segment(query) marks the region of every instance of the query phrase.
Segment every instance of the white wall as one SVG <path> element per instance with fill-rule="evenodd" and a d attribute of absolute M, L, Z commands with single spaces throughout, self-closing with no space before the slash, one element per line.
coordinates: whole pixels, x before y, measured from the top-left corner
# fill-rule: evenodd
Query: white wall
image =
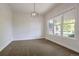
<path fill-rule="evenodd" d="M 10 9 L 8 5 L 6 4 L 0 4 L 0 51 L 5 47 L 13 40 L 12 33 L 12 25 L 11 27 L 12 14 Z"/>
<path fill-rule="evenodd" d="M 43 23 L 44 21 L 42 16 L 38 16 L 34 18 L 30 16 L 32 15 L 28 14 L 14 12 L 9 8 L 11 7 L 7 5 L 9 4 L 0 4 L 0 51 L 2 51 L 2 49 L 3 49 L 10 43 L 14 40 L 23 40 L 32 39 L 43 38 L 44 36 L 44 31 L 43 26 L 44 24 Z"/>
<path fill-rule="evenodd" d="M 76 4 L 62 4 L 56 7 L 46 15 L 45 14 L 45 19 L 44 21 L 42 16 L 39 16 L 34 18 L 29 15 L 31 14 L 18 13 L 14 12 L 16 13 L 13 12 L 13 16 L 10 9 L 7 4 L 0 4 L 0 51 L 10 43 L 13 39 L 14 38 L 16 40 L 32 39 L 35 38 L 33 39 L 40 38 L 44 37 L 44 30 L 45 32 L 45 38 L 47 38 L 47 39 L 57 43 L 71 49 L 76 51 L 79 52 L 79 36 L 78 38 L 79 34 L 79 27 L 78 29 L 79 25 L 79 16 L 78 18 L 79 14 L 79 6 L 78 8 L 79 4 L 77 7 Z M 76 9 L 76 28 L 75 26 L 76 34 L 75 33 L 76 37 L 74 40 L 67 38 L 55 36 L 49 35 L 48 32 L 47 21 L 52 17 L 63 12 L 64 11 L 69 9 L 73 7 L 77 8 Z M 12 26 L 13 28 L 13 38 L 12 35 Z M 13 17 L 13 21 L 12 19 Z M 44 22 L 45 20 L 45 24 Z"/>
<path fill-rule="evenodd" d="M 13 29 L 14 39 L 17 40 L 24 40 L 33 39 L 42 38 L 43 36 L 43 20 L 42 16 L 38 16 L 34 18 L 34 17 L 31 16 L 31 14 L 24 13 L 20 13 L 14 12 L 13 17 Z"/>
<path fill-rule="evenodd" d="M 46 26 L 45 25 L 46 29 L 45 27 L 46 31 L 45 29 L 46 33 L 45 31 L 45 37 L 49 40 L 57 43 L 68 48 L 73 50 L 79 52 L 79 27 L 78 29 L 79 25 L 79 6 L 78 8 L 79 4 L 77 7 L 77 4 L 60 4 L 60 5 L 56 7 L 53 9 L 51 10 L 53 11 L 48 11 L 50 12 L 46 15 L 45 16 L 46 24 L 45 22 Z M 75 35 L 76 35 L 75 39 L 73 39 L 62 37 L 58 36 L 60 37 L 57 36 L 51 35 L 48 34 L 48 28 L 47 21 L 51 18 L 59 14 L 63 13 L 63 12 L 72 8 L 75 7 L 75 11 L 76 21 L 75 32 L 76 30 Z"/>

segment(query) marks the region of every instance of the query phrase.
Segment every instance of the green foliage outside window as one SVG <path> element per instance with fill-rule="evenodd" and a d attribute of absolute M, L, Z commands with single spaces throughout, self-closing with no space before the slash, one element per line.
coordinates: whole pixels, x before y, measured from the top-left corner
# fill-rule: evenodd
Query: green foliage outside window
<path fill-rule="evenodd" d="M 75 20 L 73 19 L 67 19 L 69 20 L 65 20 L 63 23 L 63 35 L 65 36 L 74 37 L 74 28 Z"/>

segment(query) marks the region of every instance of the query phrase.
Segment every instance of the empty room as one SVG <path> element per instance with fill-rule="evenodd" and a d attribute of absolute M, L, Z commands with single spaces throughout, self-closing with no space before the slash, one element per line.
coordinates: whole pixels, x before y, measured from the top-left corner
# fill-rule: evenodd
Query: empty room
<path fill-rule="evenodd" d="M 77 3 L 0 3 L 0 56 L 79 56 L 79 27 L 78 29 L 79 25 L 79 4 Z"/>

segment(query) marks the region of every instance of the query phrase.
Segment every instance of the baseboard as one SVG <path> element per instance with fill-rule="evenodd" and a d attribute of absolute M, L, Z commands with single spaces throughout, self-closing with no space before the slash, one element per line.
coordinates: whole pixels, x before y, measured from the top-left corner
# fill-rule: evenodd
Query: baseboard
<path fill-rule="evenodd" d="M 49 39 L 45 37 L 45 39 L 54 43 L 65 48 L 70 50 L 79 54 L 79 52 L 75 50 L 65 46 L 58 43 L 54 41 L 50 40 Z"/>
<path fill-rule="evenodd" d="M 32 38 L 28 39 L 26 38 L 20 39 L 14 39 L 14 41 L 23 40 L 30 40 L 41 39 L 45 37 L 40 37 L 38 38 L 34 38 L 30 39 Z"/>
<path fill-rule="evenodd" d="M 9 45 L 12 41 L 9 41 L 9 42 L 4 45 L 4 46 L 0 48 L 0 52 Z"/>
<path fill-rule="evenodd" d="M 4 46 L 0 48 L 0 52 L 9 45 L 12 41 L 9 41 L 4 45 Z M 13 40 L 13 41 L 24 40 L 30 40 L 41 39 L 45 37 L 38 37 L 40 38 L 28 39 L 19 39 Z"/>

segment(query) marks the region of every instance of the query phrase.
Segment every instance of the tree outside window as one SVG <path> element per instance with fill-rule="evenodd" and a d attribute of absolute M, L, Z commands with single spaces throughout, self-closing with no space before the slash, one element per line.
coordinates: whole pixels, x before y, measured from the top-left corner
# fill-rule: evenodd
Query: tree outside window
<path fill-rule="evenodd" d="M 64 20 L 63 25 L 63 36 L 70 37 L 74 37 L 75 31 L 74 33 L 74 29 L 75 25 L 74 27 L 75 23 L 75 20 L 74 19 L 70 19 L 68 20 Z"/>

